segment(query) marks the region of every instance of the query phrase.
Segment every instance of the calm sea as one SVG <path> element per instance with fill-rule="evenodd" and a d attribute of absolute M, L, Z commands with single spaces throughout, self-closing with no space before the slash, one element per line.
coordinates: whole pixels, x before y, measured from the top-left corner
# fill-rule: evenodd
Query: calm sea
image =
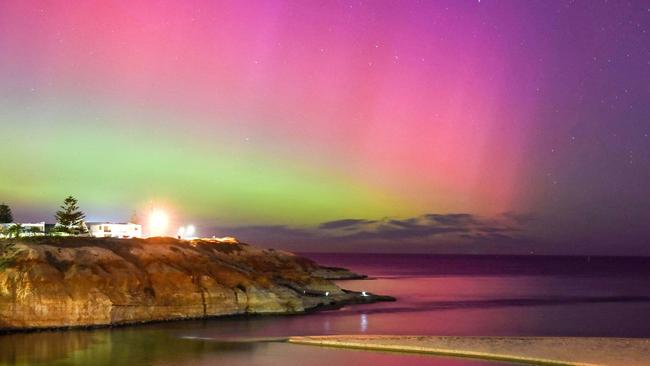
<path fill-rule="evenodd" d="M 283 316 L 232 317 L 200 321 L 174 322 L 108 329 L 57 331 L 0 336 L 0 364 L 43 365 L 279 365 L 285 366 L 302 365 L 439 365 L 444 366 L 497 365 L 501 363 L 434 357 L 311 347 L 263 340 L 268 338 L 296 335 L 350 334 L 496 335 L 557 336 L 650 337 L 650 258 L 461 256 L 352 254 L 306 254 L 323 264 L 344 267 L 370 275 L 372 279 L 360 281 L 341 281 L 342 287 L 396 296 L 398 302 L 356 306 L 304 315 Z"/>

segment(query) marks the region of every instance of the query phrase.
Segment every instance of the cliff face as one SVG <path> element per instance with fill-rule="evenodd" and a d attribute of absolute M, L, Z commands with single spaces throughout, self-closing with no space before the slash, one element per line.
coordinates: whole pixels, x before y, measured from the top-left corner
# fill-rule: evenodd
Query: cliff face
<path fill-rule="evenodd" d="M 200 240 L 191 242 L 168 238 L 127 240 L 78 238 L 42 238 L 14 242 L 16 253 L 11 263 L 0 270 L 0 329 L 10 329 L 105 325 L 237 314 L 302 312 L 318 306 L 358 302 L 370 302 L 378 299 L 342 290 L 326 278 L 355 277 L 352 273 L 339 269 L 322 268 L 311 261 L 285 252 L 259 249 L 245 244 L 226 244 Z"/>

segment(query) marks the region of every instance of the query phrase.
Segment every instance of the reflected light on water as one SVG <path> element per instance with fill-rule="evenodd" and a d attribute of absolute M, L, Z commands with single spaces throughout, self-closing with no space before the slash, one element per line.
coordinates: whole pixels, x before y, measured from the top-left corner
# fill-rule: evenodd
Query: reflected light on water
<path fill-rule="evenodd" d="M 360 330 L 363 334 L 364 333 L 367 331 L 368 326 L 368 322 L 367 313 L 366 315 L 365 313 L 360 315 Z"/>

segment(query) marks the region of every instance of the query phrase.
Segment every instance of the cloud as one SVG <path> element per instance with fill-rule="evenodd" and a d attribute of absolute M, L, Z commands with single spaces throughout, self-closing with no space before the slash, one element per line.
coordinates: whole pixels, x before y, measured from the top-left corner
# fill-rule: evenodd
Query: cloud
<path fill-rule="evenodd" d="M 457 214 L 427 214 L 423 216 L 435 222 L 442 224 L 455 225 L 464 224 L 468 224 L 476 222 L 476 220 L 474 216 L 470 214 L 462 213 Z"/>
<path fill-rule="evenodd" d="M 320 224 L 317 228 L 326 230 L 331 229 L 340 229 L 345 228 L 354 227 L 360 224 L 369 224 L 377 222 L 373 220 L 357 219 L 341 219 L 343 220 L 338 220 L 325 222 Z"/>
<path fill-rule="evenodd" d="M 483 240 L 491 238 L 495 239 L 512 238 L 516 237 L 521 231 L 519 218 L 511 214 L 488 218 L 482 218 L 471 214 L 463 213 L 441 214 L 430 213 L 423 215 L 404 219 L 388 218 L 381 220 L 347 219 L 333 221 L 321 224 L 318 228 L 329 230 L 328 235 L 347 240 L 363 241 L 396 240 L 429 239 L 443 236 L 449 239 L 479 239 Z"/>
<path fill-rule="evenodd" d="M 512 213 L 507 213 L 491 217 L 482 217 L 466 213 L 455 213 L 447 214 L 429 213 L 423 215 L 405 218 L 387 218 L 379 219 L 347 218 L 325 222 L 309 227 L 294 227 L 287 225 L 263 225 L 236 227 L 218 230 L 235 236 L 244 241 L 263 245 L 281 247 L 293 250 L 358 250 L 362 251 L 383 248 L 393 250 L 408 250 L 413 247 L 419 250 L 440 249 L 451 251 L 457 248 L 472 252 L 496 245 L 506 245 L 515 246 L 527 240 L 525 233 L 525 224 L 533 220 L 532 216 Z"/>

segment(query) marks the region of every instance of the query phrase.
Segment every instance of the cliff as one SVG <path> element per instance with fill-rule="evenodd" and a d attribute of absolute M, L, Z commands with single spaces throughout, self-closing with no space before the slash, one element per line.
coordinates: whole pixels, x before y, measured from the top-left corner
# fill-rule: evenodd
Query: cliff
<path fill-rule="evenodd" d="M 264 250 L 241 243 L 227 244 L 203 240 L 183 241 L 170 238 L 142 239 L 33 238 L 13 241 L 13 252 L 0 268 L 0 329 L 21 329 L 84 326 L 97 326 L 239 314 L 288 313 L 300 313 L 323 306 L 335 306 L 351 303 L 372 302 L 391 298 L 374 295 L 366 296 L 339 288 L 329 279 L 356 278 L 360 276 L 343 269 L 321 267 L 312 261 L 283 251 Z"/>

